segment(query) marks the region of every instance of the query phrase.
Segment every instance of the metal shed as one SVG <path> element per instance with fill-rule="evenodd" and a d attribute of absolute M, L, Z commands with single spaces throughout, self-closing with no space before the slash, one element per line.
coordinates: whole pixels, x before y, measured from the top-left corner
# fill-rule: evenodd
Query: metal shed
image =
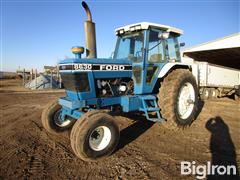
<path fill-rule="evenodd" d="M 240 69 L 240 33 L 236 33 L 213 41 L 208 42 L 198 45 L 192 47 L 184 50 L 183 52 L 183 56 L 192 58 L 196 61 L 203 61 L 214 64 L 233 68 L 238 69 Z"/>

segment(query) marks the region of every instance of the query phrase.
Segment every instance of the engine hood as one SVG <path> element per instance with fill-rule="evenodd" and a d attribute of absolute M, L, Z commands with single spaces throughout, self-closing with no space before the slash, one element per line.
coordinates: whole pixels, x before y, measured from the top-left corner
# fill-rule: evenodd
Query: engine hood
<path fill-rule="evenodd" d="M 128 65 L 132 65 L 132 62 L 127 59 L 109 59 L 105 58 L 99 59 L 100 58 L 88 59 L 84 58 L 80 59 L 69 58 L 71 59 L 65 59 L 60 61 L 59 64 L 59 65 L 66 64 L 76 63 L 87 64 L 115 64 L 120 65 L 118 64 Z"/>
<path fill-rule="evenodd" d="M 72 73 L 89 72 L 93 72 L 94 76 L 97 77 L 107 78 L 114 77 L 131 77 L 132 75 L 132 62 L 127 59 L 102 59 L 96 58 L 98 59 L 93 58 L 95 59 L 68 59 L 62 60 L 59 64 L 59 69 L 60 73 Z"/>

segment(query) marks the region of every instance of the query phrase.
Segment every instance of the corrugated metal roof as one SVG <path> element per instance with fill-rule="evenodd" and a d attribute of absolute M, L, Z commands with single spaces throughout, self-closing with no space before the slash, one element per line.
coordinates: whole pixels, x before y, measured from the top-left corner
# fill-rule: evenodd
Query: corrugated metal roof
<path fill-rule="evenodd" d="M 213 41 L 207 42 L 206 43 L 194 46 L 183 51 L 183 56 L 186 56 L 191 58 L 195 60 L 196 61 L 202 61 L 224 66 L 233 68 L 240 69 L 240 33 L 236 33 Z"/>
<path fill-rule="evenodd" d="M 194 52 L 198 51 L 213 50 L 222 49 L 231 48 L 235 48 L 240 47 L 240 32 L 224 37 L 211 41 L 201 44 L 185 49 L 184 50 L 183 52 Z"/>

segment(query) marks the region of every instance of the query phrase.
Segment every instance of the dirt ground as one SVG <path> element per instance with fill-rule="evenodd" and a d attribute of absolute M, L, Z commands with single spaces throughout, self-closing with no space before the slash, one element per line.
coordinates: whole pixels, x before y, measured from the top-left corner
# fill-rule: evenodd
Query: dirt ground
<path fill-rule="evenodd" d="M 195 176 L 191 175 L 186 176 L 180 175 L 180 161 L 195 161 L 197 165 L 206 165 L 208 160 L 213 164 L 224 165 L 231 164 L 240 165 L 240 103 L 228 98 L 212 101 L 208 101 L 200 103 L 200 107 L 201 111 L 196 121 L 188 128 L 183 131 L 172 131 L 168 130 L 158 123 L 154 123 L 144 120 L 144 117 L 131 114 L 123 114 L 115 117 L 121 129 L 121 136 L 119 145 L 116 151 L 108 158 L 95 162 L 88 163 L 77 158 L 74 154 L 70 146 L 69 137 L 69 132 L 56 136 L 47 134 L 41 123 L 41 113 L 45 105 L 51 100 L 64 95 L 64 91 L 29 91 L 20 87 L 21 82 L 14 80 L 2 80 L 0 90 L 0 106 L 1 104 L 0 121 L 0 179 L 110 179 L 195 179 Z M 209 175 L 208 179 L 212 179 Z"/>

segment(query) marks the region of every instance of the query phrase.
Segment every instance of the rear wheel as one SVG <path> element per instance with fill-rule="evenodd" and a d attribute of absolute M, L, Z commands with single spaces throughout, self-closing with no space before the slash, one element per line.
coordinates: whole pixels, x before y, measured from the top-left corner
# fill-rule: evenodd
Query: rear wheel
<path fill-rule="evenodd" d="M 41 116 L 43 126 L 49 133 L 56 134 L 67 130 L 71 128 L 75 122 L 75 119 L 68 117 L 66 117 L 63 121 L 61 118 L 61 107 L 58 103 L 57 100 L 53 100 L 55 101 L 50 102 L 47 106 L 43 111 L 42 114 L 42 118 Z"/>
<path fill-rule="evenodd" d="M 218 90 L 214 88 L 211 88 L 210 91 L 209 98 L 212 99 L 217 99 L 218 95 Z"/>
<path fill-rule="evenodd" d="M 193 76 L 190 71 L 183 69 L 174 70 L 169 74 L 164 79 L 159 90 L 158 99 L 158 104 L 161 110 L 161 116 L 167 121 L 163 124 L 171 129 L 176 129 L 174 128 L 189 126 L 195 118 L 196 113 L 197 109 L 198 99 L 198 90 L 196 82 Z"/>
<path fill-rule="evenodd" d="M 113 117 L 105 113 L 97 111 L 90 111 L 83 115 L 77 122 L 72 129 L 70 139 L 72 148 L 74 152 L 77 156 L 83 160 L 88 161 L 93 161 L 107 156 L 111 154 L 115 149 L 118 143 L 120 134 L 119 133 L 119 128 L 115 121 Z"/>
<path fill-rule="evenodd" d="M 211 94 L 210 89 L 206 88 L 204 88 L 201 95 L 200 96 L 201 100 L 205 100 L 209 99 L 210 95 Z"/>

